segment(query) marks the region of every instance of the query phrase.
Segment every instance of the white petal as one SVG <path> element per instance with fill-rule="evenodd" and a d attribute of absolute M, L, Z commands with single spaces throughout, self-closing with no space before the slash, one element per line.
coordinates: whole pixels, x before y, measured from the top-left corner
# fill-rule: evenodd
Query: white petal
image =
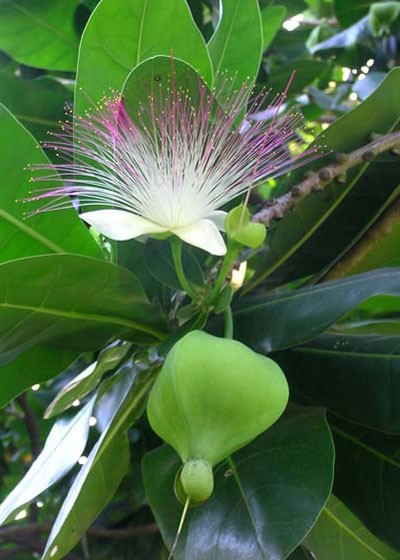
<path fill-rule="evenodd" d="M 226 254 L 226 245 L 216 225 L 209 219 L 203 219 L 191 225 L 182 228 L 178 228 L 171 230 L 172 232 L 184 241 L 192 245 L 200 248 L 210 253 L 211 254 L 221 256 Z"/>
<path fill-rule="evenodd" d="M 225 220 L 227 213 L 228 212 L 217 210 L 213 212 L 207 217 L 215 224 L 220 231 L 225 231 Z"/>
<path fill-rule="evenodd" d="M 114 240 L 128 240 L 146 234 L 166 232 L 168 230 L 146 219 L 129 212 L 119 210 L 103 210 L 93 211 L 80 214 L 80 218 L 96 228 L 101 233 L 107 237 Z"/>

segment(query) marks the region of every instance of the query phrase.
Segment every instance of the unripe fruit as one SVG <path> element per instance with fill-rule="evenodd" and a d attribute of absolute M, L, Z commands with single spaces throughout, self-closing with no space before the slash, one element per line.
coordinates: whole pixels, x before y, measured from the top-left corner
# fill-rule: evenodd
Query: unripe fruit
<path fill-rule="evenodd" d="M 150 393 L 147 410 L 150 423 L 155 432 L 175 449 L 184 463 L 180 479 L 184 492 L 195 502 L 205 500 L 212 493 L 212 467 L 249 442 L 272 425 L 284 411 L 288 400 L 288 387 L 284 374 L 274 361 L 254 352 L 240 342 L 216 337 L 200 331 L 192 331 L 177 342 L 169 353 Z"/>

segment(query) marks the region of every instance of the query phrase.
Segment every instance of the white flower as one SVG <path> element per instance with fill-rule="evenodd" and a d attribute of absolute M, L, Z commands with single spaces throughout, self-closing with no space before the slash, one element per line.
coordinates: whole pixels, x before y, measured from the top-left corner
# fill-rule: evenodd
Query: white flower
<path fill-rule="evenodd" d="M 247 191 L 261 181 L 280 175 L 299 165 L 299 161 L 313 157 L 306 151 L 294 161 L 288 149 L 288 143 L 294 139 L 294 128 L 300 119 L 295 115 L 278 117 L 283 98 L 270 106 L 275 115 L 270 122 L 245 120 L 245 126 L 236 127 L 237 122 L 244 113 L 248 90 L 244 87 L 232 94 L 224 108 L 218 105 L 214 95 L 207 90 L 203 84 L 199 84 L 199 92 L 195 103 L 189 95 L 172 88 L 167 98 L 150 96 L 146 106 L 142 105 L 135 114 L 129 115 L 121 98 L 105 101 L 98 111 L 64 127 L 64 133 L 57 135 L 57 141 L 45 144 L 67 158 L 67 163 L 53 166 L 61 176 L 65 186 L 52 190 L 43 190 L 32 199 L 52 199 L 38 211 L 54 210 L 70 206 L 70 196 L 78 197 L 80 208 L 87 206 L 102 208 L 81 212 L 80 217 L 107 237 L 116 240 L 125 240 L 145 235 L 174 234 L 184 241 L 215 255 L 225 255 L 226 247 L 222 235 L 225 212 L 218 210 L 228 202 Z M 37 180 L 53 180 L 56 175 L 52 174 Z M 251 107 L 258 106 L 264 99 L 259 97 Z"/>

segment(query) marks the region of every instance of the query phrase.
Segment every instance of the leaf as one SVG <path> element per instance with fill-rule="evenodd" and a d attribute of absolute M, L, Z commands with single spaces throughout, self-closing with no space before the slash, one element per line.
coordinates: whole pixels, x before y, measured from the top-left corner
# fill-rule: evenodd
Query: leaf
<path fill-rule="evenodd" d="M 371 36 L 372 34 L 369 24 L 369 17 L 364 17 L 348 28 L 336 34 L 322 42 L 321 42 L 310 48 L 310 52 L 313 54 L 318 51 L 323 50 L 343 48 L 350 47 Z"/>
<path fill-rule="evenodd" d="M 219 21 L 215 32 L 209 42 L 208 46 L 214 69 L 216 91 L 222 87 L 227 78 L 234 77 L 235 83 L 238 87 L 246 81 L 251 85 L 256 78 L 261 60 L 262 48 L 262 26 L 259 5 L 257 0 L 219 0 Z"/>
<path fill-rule="evenodd" d="M 306 545 L 316 557 L 326 560 L 400 560 L 400 554 L 390 548 L 371 534 L 362 524 L 336 497 L 332 495 L 311 532 L 304 541 Z"/>
<path fill-rule="evenodd" d="M 261 14 L 263 34 L 263 51 L 266 51 L 272 42 L 276 34 L 279 30 L 286 16 L 287 10 L 285 6 L 281 5 L 266 5 L 261 10 Z"/>
<path fill-rule="evenodd" d="M 76 544 L 94 519 L 107 504 L 114 494 L 129 465 L 129 447 L 126 430 L 143 412 L 143 408 L 149 387 L 154 382 L 154 372 L 136 377 L 134 372 L 128 370 L 113 387 L 114 397 L 112 398 L 113 406 L 110 410 L 109 423 L 91 452 L 86 462 L 77 476 L 63 504 L 51 531 L 42 560 L 58 560 L 63 558 Z"/>
<path fill-rule="evenodd" d="M 0 172 L 0 182 L 2 186 L 0 190 L 0 262 L 38 254 L 67 252 L 87 254 L 91 256 L 102 257 L 102 252 L 81 221 L 73 208 L 66 210 L 57 211 L 56 216 L 53 212 L 41 213 L 29 219 L 25 219 L 24 214 L 25 210 L 32 211 L 38 208 L 38 203 L 22 204 L 21 200 L 28 197 L 32 184 L 29 180 L 32 174 L 25 169 L 28 164 L 51 164 L 33 137 L 11 114 L 6 108 L 0 105 L 0 149 L 1 153 Z"/>
<path fill-rule="evenodd" d="M 65 119 L 65 115 L 66 103 L 72 102 L 72 93 L 65 87 L 55 80 L 50 78 L 41 78 L 33 80 L 27 80 L 21 79 L 16 76 L 0 72 L 0 102 L 4 104 L 25 127 L 39 140 L 45 140 L 46 136 L 49 131 L 60 131 L 60 121 Z"/>
<path fill-rule="evenodd" d="M 132 345 L 125 343 L 124 344 L 106 349 L 102 351 L 97 361 L 93 363 L 63 387 L 46 409 L 44 417 L 49 418 L 59 414 L 70 407 L 76 399 L 80 400 L 96 388 L 100 382 L 103 375 L 116 367 L 121 361 L 129 350 Z"/>
<path fill-rule="evenodd" d="M 287 282 L 313 274 L 324 269 L 349 249 L 382 213 L 393 196 L 398 193 L 400 166 L 400 159 L 388 154 L 384 154 L 372 163 L 368 162 L 349 171 L 345 184 L 332 183 L 320 193 L 310 195 L 301 200 L 291 212 L 286 213 L 284 217 L 269 234 L 270 245 L 254 277 L 245 288 L 247 292 L 263 281 L 268 287 L 281 285 Z M 379 87 L 362 103 L 339 119 L 324 132 L 322 138 L 316 141 L 324 144 L 327 150 L 342 152 L 350 152 L 366 144 L 371 133 L 385 134 L 394 130 L 400 124 L 400 97 L 394 94 L 400 86 L 400 69 L 392 70 Z M 318 160 L 300 171 L 292 173 L 285 185 L 285 189 L 294 185 L 301 179 L 305 169 L 309 171 L 318 169 L 324 164 L 328 164 L 327 160 Z"/>
<path fill-rule="evenodd" d="M 376 0 L 353 0 L 349 3 L 348 0 L 334 0 L 334 10 L 337 17 L 340 23 L 344 27 L 349 26 L 357 21 L 361 18 L 368 13 L 369 6 Z"/>
<path fill-rule="evenodd" d="M 0 524 L 10 520 L 12 515 L 63 477 L 75 466 L 86 445 L 89 429 L 89 422 L 95 399 L 91 399 L 72 419 L 61 419 L 56 422 L 50 432 L 43 449 L 22 480 L 0 505 Z"/>
<path fill-rule="evenodd" d="M 375 536 L 385 541 L 400 552 L 400 535 L 398 529 L 398 520 L 400 516 L 400 437 L 356 426 L 336 418 L 330 422 L 335 441 L 336 457 L 336 467 L 335 494 L 341 499 Z"/>
<path fill-rule="evenodd" d="M 72 351 L 58 349 L 42 346 L 34 346 L 33 348 L 23 353 L 8 364 L 0 366 L 0 408 L 7 404 L 8 402 L 35 384 L 44 382 L 55 377 L 64 371 L 79 357 L 79 353 Z"/>
<path fill-rule="evenodd" d="M 282 65 L 268 74 L 267 86 L 275 93 L 280 93 L 285 90 L 290 76 L 295 71 L 294 79 L 290 87 L 290 94 L 293 95 L 302 91 L 304 87 L 308 85 L 315 80 L 320 77 L 323 72 L 328 68 L 328 64 L 322 61 L 302 59 L 297 59 L 293 61 Z"/>
<path fill-rule="evenodd" d="M 83 351 L 97 348 L 113 337 L 126 337 L 140 342 L 144 332 L 148 341 L 164 336 L 159 330 L 160 322 L 153 306 L 149 304 L 140 283 L 132 273 L 108 262 L 76 255 L 46 255 L 13 261 L 0 265 L 0 349 L 1 361 L 6 362 L 31 347 L 48 343 L 64 348 Z"/>
<path fill-rule="evenodd" d="M 243 341 L 257 351 L 266 353 L 298 345 L 312 339 L 324 331 L 347 312 L 366 299 L 379 294 L 400 296 L 400 269 L 384 269 L 292 291 L 288 291 L 274 295 L 243 298 L 236 305 L 234 314 L 235 326 L 235 337 Z"/>
<path fill-rule="evenodd" d="M 83 114 L 85 110 L 98 101 L 110 90 L 121 90 L 130 71 L 141 62 L 156 55 L 165 55 L 184 60 L 195 68 L 207 82 L 212 82 L 212 71 L 208 52 L 204 40 L 194 22 L 185 0 L 166 1 L 161 3 L 157 0 L 102 0 L 95 9 L 86 27 L 82 37 L 78 67 L 75 107 L 78 114 Z"/>
<path fill-rule="evenodd" d="M 368 334 L 364 335 L 324 334 L 313 341 L 285 352 L 278 353 L 274 357 L 282 367 L 289 382 L 293 393 L 303 400 L 325 406 L 337 414 L 365 426 L 393 433 L 400 433 L 400 336 L 395 336 Z"/>
<path fill-rule="evenodd" d="M 223 462 L 215 470 L 215 489 L 210 499 L 200 506 L 190 510 L 174 557 L 178 560 L 186 558 L 193 560 L 231 560 L 249 558 L 256 560 L 270 558 L 283 559 L 293 550 L 312 526 L 330 493 L 332 476 L 333 451 L 331 438 L 321 409 L 302 409 L 296 407 L 286 414 L 278 423 L 250 444 L 232 456 L 231 462 Z M 144 456 L 143 473 L 148 499 L 164 539 L 170 548 L 174 539 L 182 508 L 175 498 L 173 488 L 175 475 L 180 466 L 180 459 L 171 448 L 165 445 Z"/>
<path fill-rule="evenodd" d="M 39 0 L 3 0 L 0 4 L 0 48 L 20 63 L 37 68 L 42 68 L 48 70 L 74 71 L 78 52 L 79 37 L 74 25 L 74 15 L 80 0 L 51 0 L 51 2 L 43 2 Z"/>
<path fill-rule="evenodd" d="M 172 256 L 170 243 L 167 241 L 163 242 L 155 240 L 150 240 L 146 243 L 145 250 L 145 259 L 146 265 L 153 276 L 162 283 L 174 289 L 182 289 L 176 273 Z M 204 280 L 202 270 L 198 262 L 184 244 L 182 258 L 184 271 L 189 282 L 203 287 Z"/>

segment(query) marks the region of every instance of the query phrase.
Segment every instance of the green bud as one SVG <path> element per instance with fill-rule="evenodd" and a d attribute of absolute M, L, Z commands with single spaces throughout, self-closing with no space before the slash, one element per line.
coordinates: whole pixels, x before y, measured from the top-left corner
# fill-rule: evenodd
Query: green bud
<path fill-rule="evenodd" d="M 264 242 L 266 235 L 266 227 L 262 224 L 250 222 L 250 214 L 247 208 L 246 208 L 241 205 L 231 210 L 225 218 L 225 229 L 228 236 L 235 241 L 240 244 L 254 249 L 260 247 Z"/>
<path fill-rule="evenodd" d="M 214 481 L 212 467 L 207 461 L 200 459 L 187 461 L 184 466 L 180 474 L 180 479 L 182 487 L 186 495 L 195 503 L 204 501 L 208 499 L 212 493 L 214 485 Z"/>

